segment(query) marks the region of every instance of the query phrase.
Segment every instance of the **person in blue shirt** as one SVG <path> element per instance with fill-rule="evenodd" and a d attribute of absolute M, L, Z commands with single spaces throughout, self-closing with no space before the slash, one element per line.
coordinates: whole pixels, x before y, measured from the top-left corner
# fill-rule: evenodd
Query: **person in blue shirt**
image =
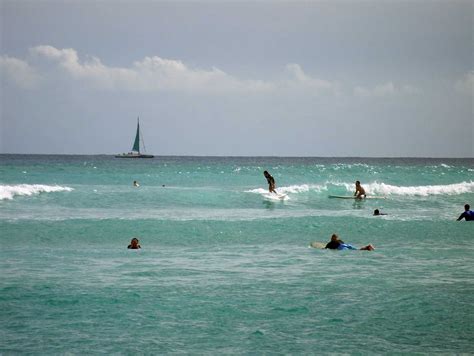
<path fill-rule="evenodd" d="M 465 210 L 459 217 L 457 220 L 458 221 L 462 220 L 463 218 L 467 221 L 474 221 L 474 211 L 472 211 L 470 210 L 470 206 L 469 204 L 465 204 L 464 206 Z"/>

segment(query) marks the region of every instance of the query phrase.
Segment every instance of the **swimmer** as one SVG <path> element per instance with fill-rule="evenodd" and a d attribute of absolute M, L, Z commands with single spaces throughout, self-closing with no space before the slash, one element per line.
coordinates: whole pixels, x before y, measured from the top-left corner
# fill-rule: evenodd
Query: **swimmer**
<path fill-rule="evenodd" d="M 265 177 L 266 178 L 269 185 L 269 192 L 277 194 L 276 190 L 275 189 L 275 182 L 274 178 L 270 175 L 268 171 L 264 171 L 264 173 L 263 173 Z"/>
<path fill-rule="evenodd" d="M 138 238 L 132 238 L 131 243 L 130 241 L 130 245 L 128 245 L 128 249 L 140 249 L 141 247 L 139 243 L 139 242 Z"/>
<path fill-rule="evenodd" d="M 347 244 L 346 244 L 341 240 L 339 238 L 337 234 L 333 234 L 331 237 L 331 241 L 326 245 L 325 249 L 328 249 L 341 250 L 346 248 L 355 250 L 356 248 L 351 245 Z M 373 251 L 375 248 L 370 244 L 368 245 L 363 247 L 358 250 L 364 250 Z"/>
<path fill-rule="evenodd" d="M 379 209 L 375 209 L 373 215 L 375 216 L 388 215 L 384 213 L 380 213 Z"/>
<path fill-rule="evenodd" d="M 133 186 L 135 187 L 139 187 L 139 185 L 137 181 L 136 180 L 133 182 Z"/>
<path fill-rule="evenodd" d="M 355 183 L 356 189 L 354 196 L 356 196 L 357 199 L 361 199 L 366 197 L 366 194 L 364 188 L 361 186 L 360 181 L 356 181 Z"/>
<path fill-rule="evenodd" d="M 474 211 L 472 211 L 471 212 L 469 203 L 464 205 L 465 211 L 458 217 L 457 221 L 459 221 L 463 219 L 463 218 L 467 221 L 474 221 Z"/>

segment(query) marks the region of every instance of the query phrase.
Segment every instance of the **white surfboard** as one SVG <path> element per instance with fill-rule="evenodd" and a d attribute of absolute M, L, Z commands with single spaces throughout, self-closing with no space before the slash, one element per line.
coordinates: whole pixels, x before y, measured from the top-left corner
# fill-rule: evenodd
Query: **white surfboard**
<path fill-rule="evenodd" d="M 310 247 L 318 249 L 325 249 L 325 247 L 327 244 L 328 243 L 318 242 L 311 242 Z"/>
<path fill-rule="evenodd" d="M 262 195 L 267 199 L 276 200 L 285 200 L 289 199 L 288 195 L 283 193 L 279 194 L 281 193 L 274 194 L 276 193 L 267 193 Z"/>

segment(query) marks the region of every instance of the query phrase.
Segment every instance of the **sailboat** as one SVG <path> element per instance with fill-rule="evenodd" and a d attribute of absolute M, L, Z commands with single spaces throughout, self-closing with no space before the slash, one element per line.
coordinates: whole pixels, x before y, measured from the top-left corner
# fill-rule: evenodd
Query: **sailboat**
<path fill-rule="evenodd" d="M 141 135 L 139 122 L 139 118 L 137 118 L 137 129 L 135 138 L 133 146 L 131 152 L 118 155 L 114 156 L 117 158 L 152 158 L 155 156 L 146 154 L 141 153 L 140 148 L 140 139 L 143 143 L 143 147 L 144 145 L 144 141 Z"/>

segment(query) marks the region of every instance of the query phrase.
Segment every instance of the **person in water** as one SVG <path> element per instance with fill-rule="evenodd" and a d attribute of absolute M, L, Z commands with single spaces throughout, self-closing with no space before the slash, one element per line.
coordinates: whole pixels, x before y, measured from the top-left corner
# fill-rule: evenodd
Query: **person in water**
<path fill-rule="evenodd" d="M 130 241 L 130 245 L 128 245 L 128 249 L 140 249 L 141 247 L 139 243 L 139 240 L 136 238 L 132 238 L 131 243 Z"/>
<path fill-rule="evenodd" d="M 345 244 L 342 240 L 340 240 L 337 234 L 333 234 L 331 237 L 331 241 L 326 244 L 325 249 L 331 249 L 338 250 L 347 249 L 351 249 L 355 250 L 356 248 L 349 244 Z M 373 251 L 375 248 L 370 244 L 359 249 L 364 250 Z"/>
<path fill-rule="evenodd" d="M 139 185 L 137 181 L 136 180 L 133 182 L 133 186 L 135 187 L 139 187 Z"/>
<path fill-rule="evenodd" d="M 472 211 L 471 212 L 469 203 L 464 205 L 465 211 L 458 217 L 457 221 L 459 221 L 463 219 L 463 218 L 467 221 L 474 221 L 474 211 Z"/>
<path fill-rule="evenodd" d="M 380 209 L 375 209 L 373 215 L 375 216 L 386 215 L 388 214 L 382 213 L 378 210 Z"/>
<path fill-rule="evenodd" d="M 272 193 L 278 194 L 277 193 L 275 189 L 275 182 L 274 178 L 270 175 L 268 171 L 264 171 L 264 173 L 263 173 L 265 177 L 266 178 L 269 185 L 269 192 Z"/>
<path fill-rule="evenodd" d="M 354 196 L 356 196 L 357 199 L 361 199 L 366 197 L 365 189 L 361 186 L 360 181 L 356 181 L 355 183 L 356 189 Z"/>

